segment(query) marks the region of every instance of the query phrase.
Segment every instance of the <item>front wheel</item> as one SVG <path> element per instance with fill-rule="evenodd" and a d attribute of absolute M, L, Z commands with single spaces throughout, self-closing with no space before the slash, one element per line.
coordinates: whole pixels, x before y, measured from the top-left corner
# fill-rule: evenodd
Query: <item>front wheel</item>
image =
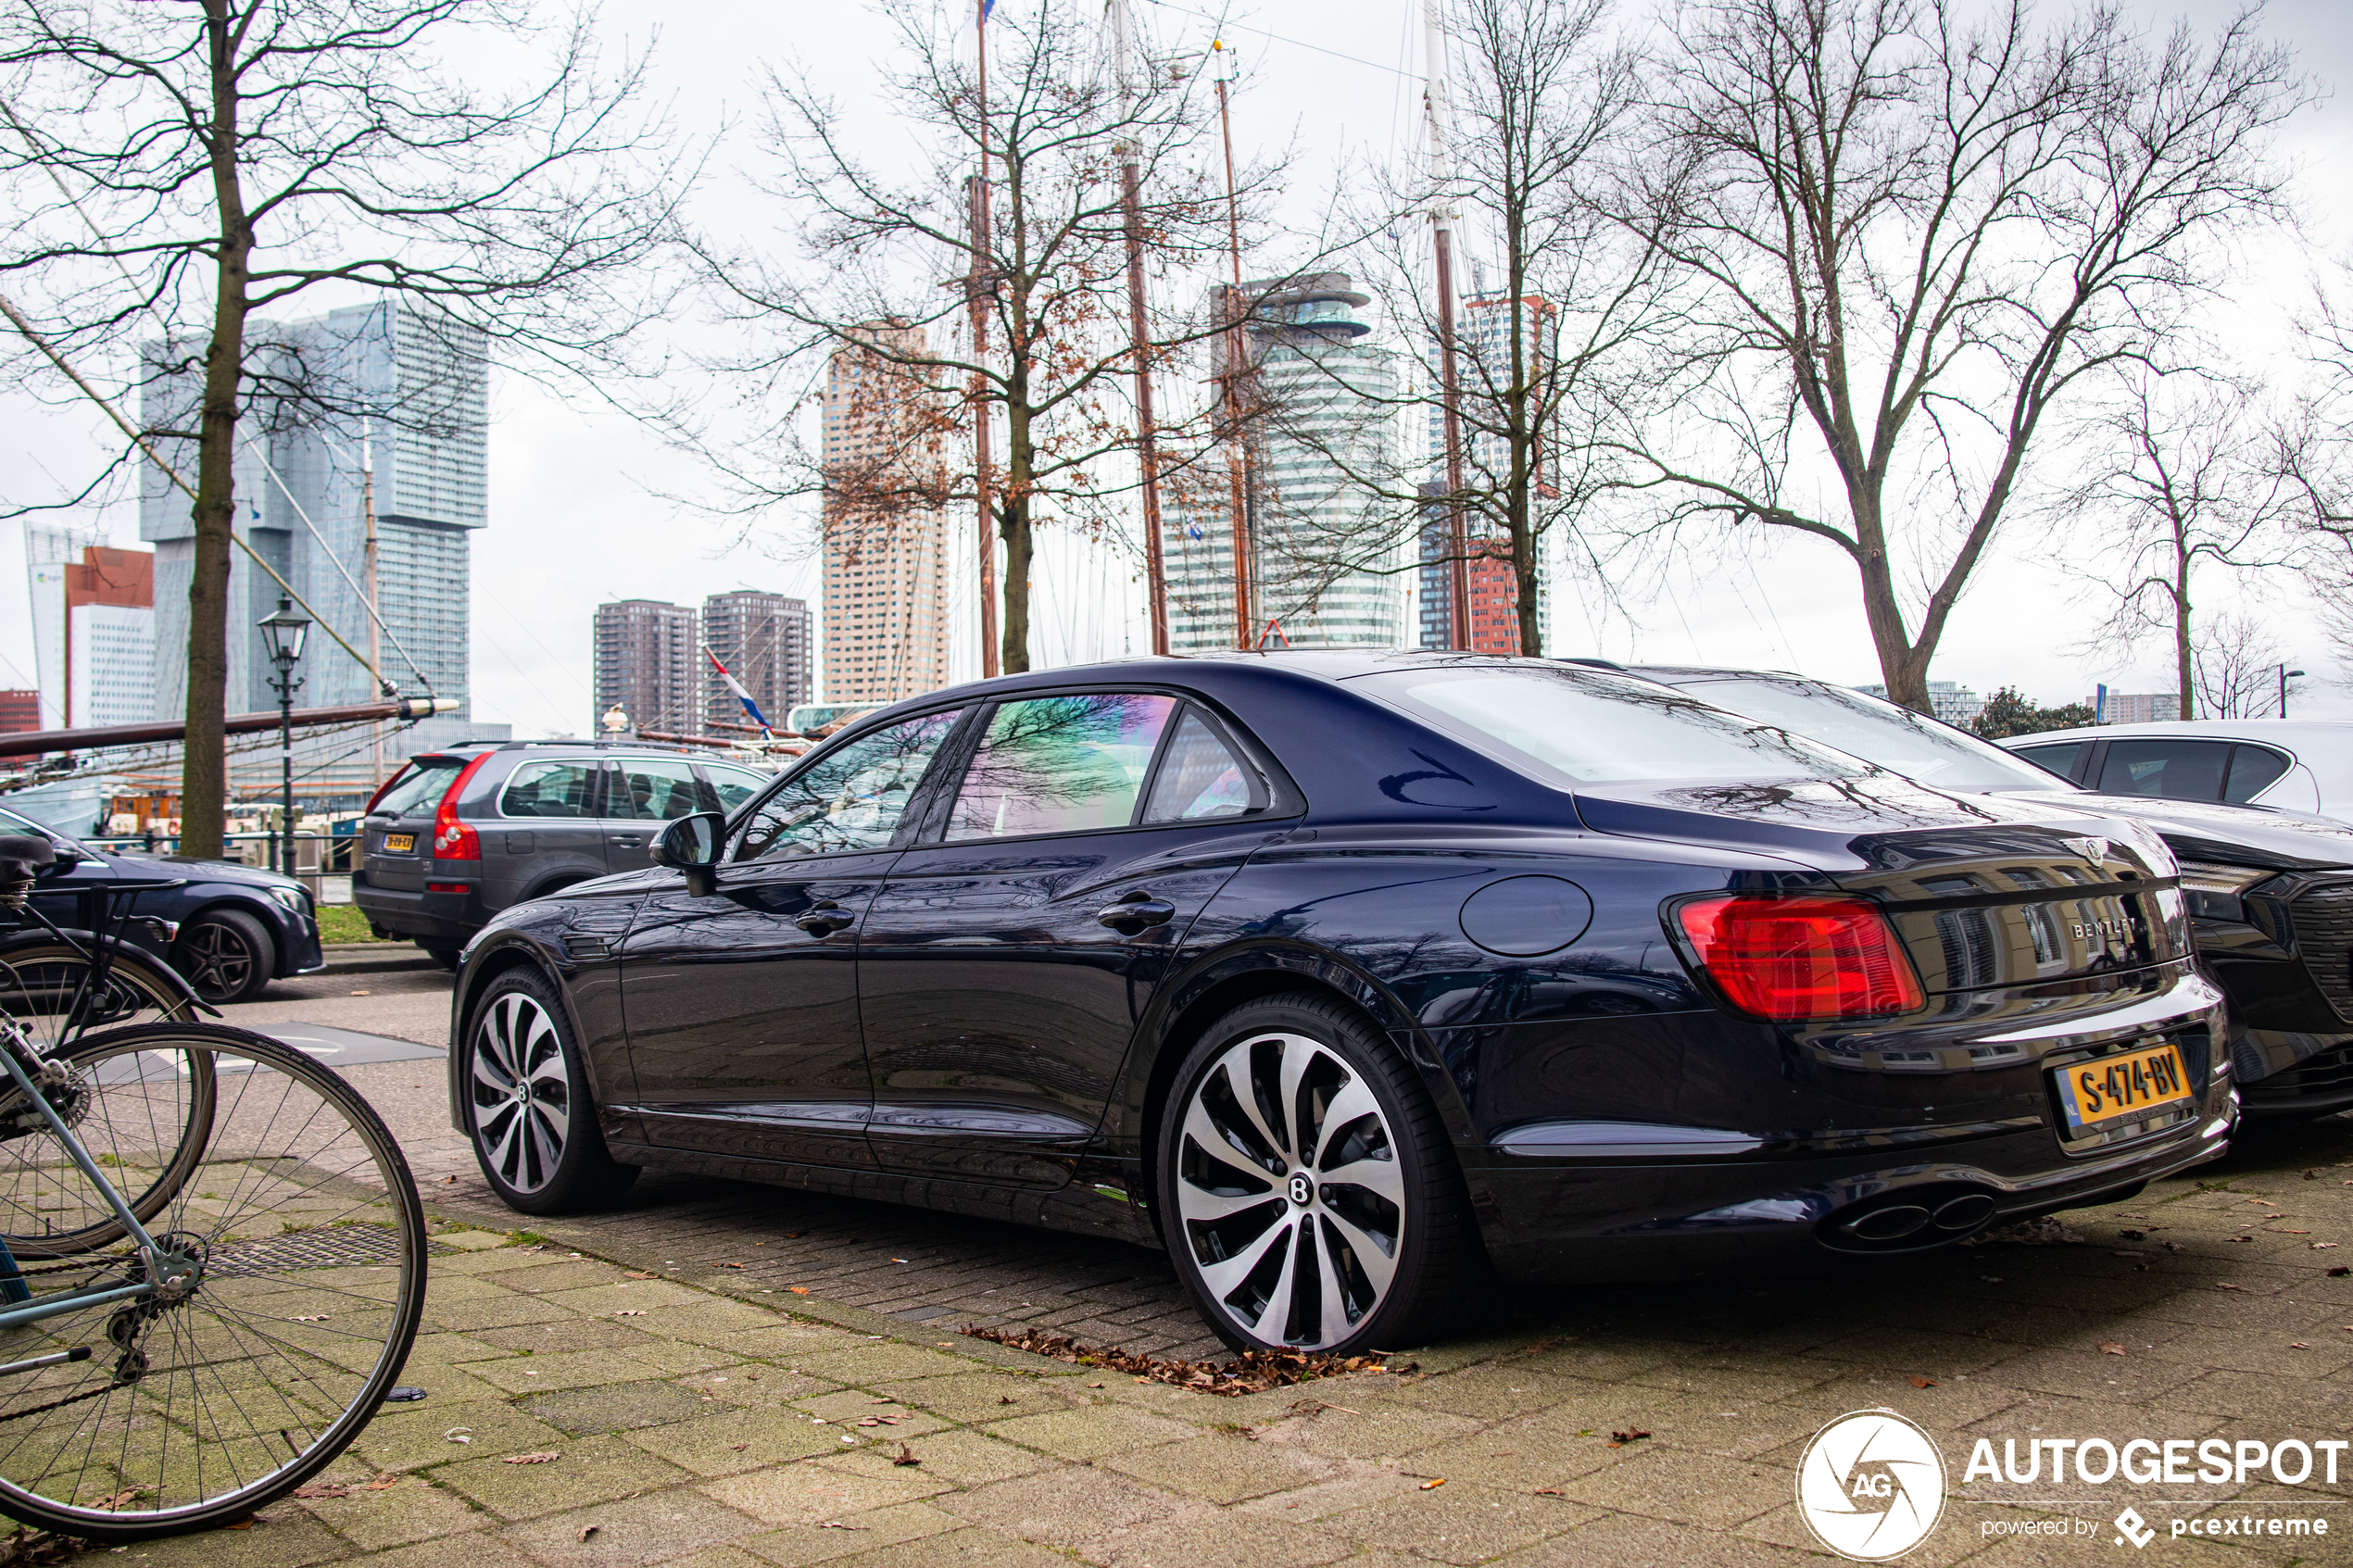
<path fill-rule="evenodd" d="M 1182 1061 L 1159 1137 L 1159 1197 L 1164 1242 L 1210 1326 L 1236 1348 L 1291 1348 L 1350 1355 L 1423 1343 L 1455 1309 L 1480 1261 L 1460 1171 L 1443 1126 L 1425 1091 L 1387 1042 L 1339 1004 L 1304 994 L 1252 1002 L 1220 1018 Z"/>
<path fill-rule="evenodd" d="M 203 1000 L 219 1006 L 258 999 L 276 974 L 276 947 L 259 921 L 239 910 L 215 908 L 185 925 L 170 950 L 173 964 Z"/>
<path fill-rule="evenodd" d="M 71 1293 L 62 1311 L 0 1332 L 0 1509 L 27 1524 L 92 1540 L 126 1541 L 232 1524 L 283 1496 L 333 1462 L 374 1413 L 403 1367 L 422 1311 L 428 1245 L 421 1202 L 398 1147 L 369 1105 L 333 1073 L 287 1046 L 241 1030 L 166 1022 L 98 1035 L 80 1043 L 73 1064 L 94 1063 L 114 1110 L 74 1120 L 73 1133 L 108 1181 L 127 1189 L 173 1157 L 185 1108 L 180 1072 L 196 1060 L 217 1091 L 195 1169 L 145 1223 L 160 1253 L 153 1260 L 120 1240 L 61 1261 L 25 1264 L 35 1294 Z M 69 1172 L 80 1205 L 94 1207 L 95 1184 Z M 142 1091 L 154 1097 L 154 1115 L 133 1114 Z M 110 1298 L 160 1277 L 168 1287 Z"/>
<path fill-rule="evenodd" d="M 548 984 L 535 971 L 515 968 L 495 977 L 471 1012 L 459 1065 L 468 1134 L 481 1169 L 493 1190 L 509 1207 L 532 1215 L 591 1210 L 614 1201 L 635 1182 L 639 1169 L 612 1160 L 598 1127 L 585 1067 L 567 1017 Z"/>

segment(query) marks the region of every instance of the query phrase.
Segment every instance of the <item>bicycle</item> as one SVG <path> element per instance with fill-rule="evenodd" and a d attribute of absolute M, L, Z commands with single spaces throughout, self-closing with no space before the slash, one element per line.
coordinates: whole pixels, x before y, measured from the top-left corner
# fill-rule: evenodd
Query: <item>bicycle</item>
<path fill-rule="evenodd" d="M 96 934 L 67 1024 L 44 1048 L 18 1018 L 0 1014 L 0 1513 L 58 1533 L 116 1543 L 233 1523 L 297 1488 L 340 1456 L 375 1413 L 404 1364 L 422 1311 L 427 1248 L 422 1204 L 400 1151 L 376 1113 L 336 1074 L 291 1047 L 250 1032 L 171 1016 L 93 1032 L 87 1025 L 120 952 Z M 0 917 L 19 910 L 50 847 L 39 838 L 0 836 Z M 66 993 L 18 988 L 63 1004 Z"/>

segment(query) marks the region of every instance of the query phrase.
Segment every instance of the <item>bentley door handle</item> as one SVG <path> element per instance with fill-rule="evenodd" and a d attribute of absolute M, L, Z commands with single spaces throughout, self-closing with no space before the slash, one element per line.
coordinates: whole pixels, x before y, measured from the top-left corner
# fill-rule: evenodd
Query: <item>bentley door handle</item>
<path fill-rule="evenodd" d="M 795 920 L 794 923 L 804 932 L 816 936 L 828 936 L 854 923 L 856 916 L 830 900 L 822 900 Z"/>
<path fill-rule="evenodd" d="M 1171 919 L 1176 911 L 1174 904 L 1139 893 L 1108 906 L 1098 911 L 1096 918 L 1100 924 L 1132 935 L 1147 927 L 1164 924 Z"/>

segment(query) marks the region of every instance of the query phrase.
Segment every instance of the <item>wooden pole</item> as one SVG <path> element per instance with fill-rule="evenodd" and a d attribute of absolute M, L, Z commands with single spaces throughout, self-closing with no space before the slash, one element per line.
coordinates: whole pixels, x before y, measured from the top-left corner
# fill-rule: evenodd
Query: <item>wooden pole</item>
<path fill-rule="evenodd" d="M 1122 194 L 1138 415 L 1138 447 L 1143 511 L 1151 642 L 1153 654 L 1165 657 L 1170 649 L 1154 412 L 1147 317 L 1139 169 L 1132 137 L 1122 144 Z M 1132 108 L 1132 32 L 1126 0 L 1110 0 L 1121 85 L 1120 100 L 1124 113 Z"/>
<path fill-rule="evenodd" d="M 1215 85 L 1223 141 L 1228 203 L 1229 250 L 1232 287 L 1227 300 L 1227 361 L 1224 390 L 1228 420 L 1228 447 L 1236 646 L 1245 650 L 1253 647 L 1254 563 L 1248 505 L 1248 458 L 1242 383 L 1247 364 L 1247 342 L 1240 323 L 1248 311 L 1242 294 L 1242 274 L 1239 233 L 1238 202 L 1226 69 L 1230 55 L 1220 41 L 1213 41 L 1213 52 L 1220 61 Z"/>
<path fill-rule="evenodd" d="M 990 477 L 990 422 L 986 375 L 976 370 L 972 381 L 975 407 L 975 495 L 979 559 L 981 667 L 984 679 L 1000 674 Z M 985 359 L 987 338 L 987 307 L 995 295 L 994 271 L 988 261 L 989 226 L 987 134 L 988 121 L 986 23 L 988 0 L 975 0 L 975 31 L 978 61 L 977 95 L 979 172 L 972 186 L 973 270 L 970 309 L 974 358 L 977 364 Z"/>
<path fill-rule="evenodd" d="M 1434 0 L 1424 0 L 1426 44 L 1426 101 L 1433 200 L 1431 216 L 1438 307 L 1442 433 L 1447 489 L 1444 500 L 1450 557 L 1451 647 L 1463 651 L 1471 647 L 1467 523 L 1463 508 L 1464 486 L 1455 348 L 1454 298 L 1452 261 L 1452 214 L 1446 184 L 1451 177 L 1444 127 L 1443 38 Z"/>

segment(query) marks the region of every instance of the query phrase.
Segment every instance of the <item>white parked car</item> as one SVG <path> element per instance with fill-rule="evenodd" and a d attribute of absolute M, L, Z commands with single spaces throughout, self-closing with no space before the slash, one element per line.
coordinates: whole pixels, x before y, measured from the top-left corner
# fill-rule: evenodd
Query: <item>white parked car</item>
<path fill-rule="evenodd" d="M 2259 719 L 2146 722 L 2073 729 L 2013 737 L 1999 743 L 2055 772 L 2105 794 L 2263 806 L 2313 813 L 2353 823 L 2353 722 Z"/>

